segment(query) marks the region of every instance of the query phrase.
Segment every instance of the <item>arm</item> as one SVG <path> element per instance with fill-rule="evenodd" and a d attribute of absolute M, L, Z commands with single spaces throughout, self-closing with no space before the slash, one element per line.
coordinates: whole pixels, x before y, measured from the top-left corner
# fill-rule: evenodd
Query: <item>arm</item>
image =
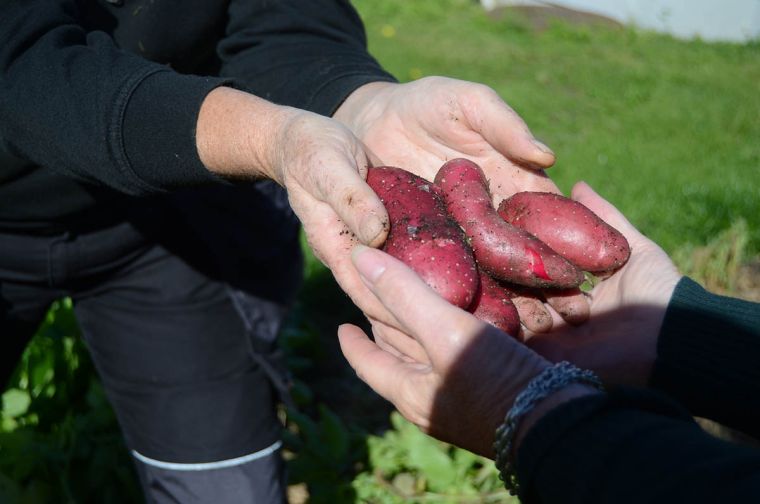
<path fill-rule="evenodd" d="M 692 280 L 684 278 L 678 285 L 668 306 L 657 343 L 657 354 L 650 385 L 667 393 L 683 403 L 694 415 L 706 417 L 760 438 L 760 304 L 711 294 Z"/>
<path fill-rule="evenodd" d="M 313 111 L 320 114 L 330 116 L 352 91 L 369 82 L 395 81 L 367 52 L 365 35 L 362 23 L 353 7 L 345 0 L 313 0 L 306 2 L 297 0 L 261 1 L 233 0 L 230 4 L 226 37 L 220 42 L 218 50 L 223 62 L 221 75 L 234 79 L 239 87 L 271 101 Z"/>
<path fill-rule="evenodd" d="M 568 402 L 549 412 L 528 432 L 518 452 L 517 467 L 523 493 L 522 502 L 561 503 L 663 503 L 682 502 L 699 503 L 728 502 L 743 503 L 756 502 L 760 496 L 760 452 L 716 439 L 702 431 L 687 412 L 664 396 L 644 390 L 624 389 L 609 394 L 583 398 Z"/>
<path fill-rule="evenodd" d="M 159 192 L 178 187 L 210 182 L 217 179 L 203 165 L 196 150 L 195 131 L 200 106 L 208 93 L 225 82 L 221 79 L 181 75 L 163 66 L 118 49 L 110 38 L 102 32 L 87 33 L 79 24 L 76 1 L 5 0 L 2 4 L 0 28 L 0 140 L 5 150 L 50 169 L 60 170 L 79 180 L 107 186 L 128 194 L 139 195 Z"/>
<path fill-rule="evenodd" d="M 8 151 L 50 169 L 62 170 L 74 178 L 94 184 L 102 184 L 131 195 L 142 195 L 220 180 L 213 172 L 229 177 L 270 177 L 287 189 L 291 203 L 307 229 L 319 229 L 312 234 L 336 234 L 348 227 L 362 242 L 376 245 L 384 240 L 387 217 L 378 197 L 362 181 L 361 172 L 369 163 L 363 148 L 343 125 L 315 114 L 273 104 L 251 94 L 221 86 L 228 81 L 180 74 L 115 47 L 114 42 L 102 32 L 86 32 L 78 22 L 77 2 L 62 0 L 55 2 L 6 0 L 0 22 L 0 76 L 3 85 L 0 95 L 0 139 Z"/>

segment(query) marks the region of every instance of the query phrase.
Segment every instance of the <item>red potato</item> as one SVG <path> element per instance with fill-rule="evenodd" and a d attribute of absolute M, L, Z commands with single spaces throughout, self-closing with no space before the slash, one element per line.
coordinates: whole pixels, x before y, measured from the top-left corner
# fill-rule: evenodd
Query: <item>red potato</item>
<path fill-rule="evenodd" d="M 473 162 L 462 158 L 449 161 L 442 166 L 434 180 L 440 188 L 450 214 L 464 229 L 479 265 L 496 279 L 532 287 L 571 288 L 581 284 L 584 277 L 581 271 L 534 236 L 504 221 L 492 206 L 486 179 L 481 169 Z"/>
<path fill-rule="evenodd" d="M 400 168 L 390 167 L 375 167 L 368 170 L 367 182 L 378 195 L 388 212 L 390 220 L 390 231 L 383 249 L 409 266 L 434 290 L 450 303 L 465 309 L 472 303 L 478 288 L 479 280 L 473 255 L 460 228 L 447 214 L 445 205 L 433 184 Z"/>
<path fill-rule="evenodd" d="M 480 287 L 470 308 L 471 312 L 478 318 L 517 338 L 519 337 L 520 327 L 520 318 L 517 309 L 511 299 L 510 293 L 486 273 L 480 270 Z"/>
<path fill-rule="evenodd" d="M 499 215 L 506 221 L 532 234 L 581 269 L 594 273 L 603 273 L 616 270 L 626 263 L 630 255 L 630 247 L 624 236 L 579 202 L 554 193 L 536 192 L 520 192 L 501 202 L 498 209 Z"/>

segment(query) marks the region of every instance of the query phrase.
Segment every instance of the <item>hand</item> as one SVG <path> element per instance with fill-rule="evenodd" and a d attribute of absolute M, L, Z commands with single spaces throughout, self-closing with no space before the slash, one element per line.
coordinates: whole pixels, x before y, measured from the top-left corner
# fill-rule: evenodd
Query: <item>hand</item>
<path fill-rule="evenodd" d="M 572 197 L 589 208 L 624 235 L 631 246 L 631 257 L 624 267 L 594 287 L 590 294 L 591 316 L 587 322 L 577 327 L 566 324 L 555 314 L 554 329 L 549 333 L 534 335 L 528 340 L 528 345 L 552 361 L 569 360 L 580 367 L 593 370 L 608 384 L 647 385 L 656 356 L 657 340 L 668 303 L 681 276 L 667 254 L 653 242 L 637 231 L 619 211 L 598 195 L 586 183 L 577 183 L 573 189 Z"/>
<path fill-rule="evenodd" d="M 490 182 L 490 187 L 495 204 L 518 191 L 559 191 L 556 185 L 546 177 L 542 169 L 550 167 L 555 161 L 552 151 L 534 138 L 524 121 L 490 88 L 480 84 L 440 77 L 430 77 L 404 84 L 380 82 L 368 84 L 353 92 L 333 116 L 343 122 L 386 164 L 403 168 L 431 181 L 443 163 L 452 158 L 465 157 L 479 164 Z"/>
<path fill-rule="evenodd" d="M 339 328 L 340 343 L 344 354 L 359 376 L 381 395 L 393 403 L 405 417 L 431 435 L 487 456 L 491 456 L 495 429 L 503 420 L 515 397 L 535 375 L 547 366 L 548 362 L 511 337 L 440 298 L 410 269 L 397 260 L 380 251 L 358 246 L 353 253 L 354 262 L 366 285 L 395 318 L 395 326 L 419 343 L 424 353 L 418 358 L 401 358 L 380 348 L 355 326 L 344 325 Z M 390 328 L 375 321 L 372 331 L 377 337 Z"/>
<path fill-rule="evenodd" d="M 315 254 L 333 273 L 340 284 L 360 308 L 378 317 L 386 316 L 384 310 L 360 280 L 350 260 L 350 251 L 357 242 L 377 246 L 384 242 L 388 229 L 388 218 L 384 206 L 364 180 L 371 161 L 363 146 L 345 126 L 334 120 L 293 108 L 278 106 L 247 93 L 221 87 L 211 92 L 204 101 L 199 116 L 196 136 L 200 158 L 210 170 L 228 177 L 266 177 L 274 180 L 287 189 L 290 204 L 302 223 L 307 239 Z"/>
<path fill-rule="evenodd" d="M 333 116 L 345 123 L 384 164 L 398 166 L 432 181 L 441 165 L 447 160 L 458 157 L 470 158 L 481 166 L 490 183 L 490 188 L 495 205 L 518 191 L 540 191 L 559 192 L 558 188 L 542 171 L 554 163 L 554 155 L 549 148 L 534 138 L 524 121 L 491 89 L 484 85 L 440 77 L 429 77 L 405 84 L 378 82 L 365 85 L 353 92 Z M 522 296 L 516 303 L 522 320 L 528 329 L 535 331 L 551 329 L 551 320 L 541 300 L 533 296 Z M 546 297 L 549 304 L 554 305 L 573 323 L 581 323 L 588 315 L 587 300 L 576 290 L 559 296 L 551 295 Z M 403 338 L 394 338 L 394 342 L 379 340 L 385 348 L 411 347 Z"/>

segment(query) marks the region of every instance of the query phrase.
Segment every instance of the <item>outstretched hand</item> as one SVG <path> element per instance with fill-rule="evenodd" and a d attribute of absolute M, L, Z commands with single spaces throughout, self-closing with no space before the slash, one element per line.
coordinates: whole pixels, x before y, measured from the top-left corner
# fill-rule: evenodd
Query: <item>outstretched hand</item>
<path fill-rule="evenodd" d="M 668 303 L 681 276 L 667 254 L 656 244 L 643 235 L 613 206 L 598 195 L 587 184 L 580 182 L 573 188 L 572 197 L 589 208 L 624 235 L 631 245 L 631 256 L 626 265 L 593 288 L 589 295 L 591 314 L 588 321 L 578 326 L 568 325 L 554 312 L 554 329 L 548 333 L 532 335 L 527 344 L 552 361 L 569 360 L 580 367 L 594 370 L 606 383 L 645 386 L 649 380 L 656 355 L 657 340 Z"/>
<path fill-rule="evenodd" d="M 521 117 L 490 88 L 485 85 L 442 77 L 429 77 L 404 84 L 382 82 L 370 83 L 354 91 L 333 116 L 347 125 L 383 164 L 399 167 L 432 181 L 441 165 L 448 160 L 461 157 L 467 158 L 479 164 L 488 180 L 494 205 L 518 191 L 561 192 L 543 171 L 555 162 L 553 152 L 534 137 Z M 549 305 L 554 305 L 572 322 L 579 323 L 588 316 L 588 303 L 578 289 L 545 296 Z M 540 298 L 523 295 L 516 303 L 524 324 L 531 330 L 549 330 L 551 321 Z M 415 351 L 402 337 L 381 341 L 385 348 L 395 347 L 398 352 L 405 353 L 398 344 Z M 381 312 L 375 303 L 374 313 Z M 371 319 L 374 315 L 365 311 Z"/>
<path fill-rule="evenodd" d="M 410 269 L 399 261 L 381 251 L 365 247 L 357 247 L 353 254 L 353 260 L 365 284 L 394 317 L 396 330 L 376 321 L 372 326 L 374 336 L 386 336 L 385 331 L 402 331 L 406 338 L 419 344 L 421 351 L 416 357 L 399 356 L 382 349 L 356 326 L 344 325 L 338 329 L 342 351 L 359 376 L 381 395 L 395 405 L 404 416 L 429 434 L 486 456 L 491 456 L 495 429 L 503 420 L 515 397 L 531 379 L 547 366 L 548 362 L 510 336 L 483 322 L 439 297 Z"/>
<path fill-rule="evenodd" d="M 521 117 L 501 99 L 495 91 L 484 85 L 442 77 L 429 77 L 404 84 L 379 82 L 366 85 L 354 92 L 335 113 L 334 117 L 343 122 L 386 164 L 403 168 L 431 181 L 443 163 L 454 158 L 465 157 L 479 164 L 490 182 L 490 187 L 495 203 L 519 191 L 544 191 L 559 192 L 558 187 L 542 172 L 555 162 L 554 154 L 548 147 L 536 140 Z"/>
<path fill-rule="evenodd" d="M 367 170 L 374 160 L 365 147 L 346 126 L 332 119 L 294 108 L 279 106 L 244 92 L 220 86 L 212 91 L 204 101 L 199 115 L 196 138 L 199 155 L 209 170 L 227 177 L 264 177 L 274 180 L 286 189 L 291 206 L 302 223 L 307 239 L 315 254 L 333 273 L 341 285 L 360 308 L 377 316 L 386 316 L 383 308 L 361 282 L 350 260 L 350 252 L 358 242 L 377 247 L 384 242 L 388 232 L 388 216 L 382 203 L 365 181 Z"/>

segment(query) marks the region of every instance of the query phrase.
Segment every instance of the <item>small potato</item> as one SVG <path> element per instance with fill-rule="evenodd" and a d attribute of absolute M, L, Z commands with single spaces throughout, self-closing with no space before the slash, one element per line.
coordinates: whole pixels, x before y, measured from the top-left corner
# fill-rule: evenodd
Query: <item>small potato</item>
<path fill-rule="evenodd" d="M 482 270 L 480 270 L 480 288 L 469 310 L 478 318 L 517 338 L 520 330 L 520 318 L 517 309 L 510 298 L 509 292 Z"/>
<path fill-rule="evenodd" d="M 603 273 L 616 270 L 626 263 L 630 255 L 630 247 L 624 236 L 579 202 L 554 193 L 538 192 L 520 192 L 501 202 L 498 208 L 499 215 L 507 222 L 532 234 L 581 269 L 594 273 Z"/>
<path fill-rule="evenodd" d="M 444 164 L 436 175 L 435 182 L 440 188 L 449 212 L 464 230 L 480 267 L 497 279 L 531 287 L 569 288 L 579 286 L 584 278 L 581 271 L 534 236 L 504 221 L 492 206 L 486 179 L 478 165 L 466 159 L 454 159 Z"/>
<path fill-rule="evenodd" d="M 465 309 L 471 305 L 480 283 L 473 255 L 459 226 L 448 216 L 444 203 L 433 184 L 403 169 L 392 167 L 375 167 L 368 170 L 367 182 L 378 195 L 388 212 L 390 220 L 390 231 L 383 249 L 409 266 L 434 290 L 450 303 Z"/>

